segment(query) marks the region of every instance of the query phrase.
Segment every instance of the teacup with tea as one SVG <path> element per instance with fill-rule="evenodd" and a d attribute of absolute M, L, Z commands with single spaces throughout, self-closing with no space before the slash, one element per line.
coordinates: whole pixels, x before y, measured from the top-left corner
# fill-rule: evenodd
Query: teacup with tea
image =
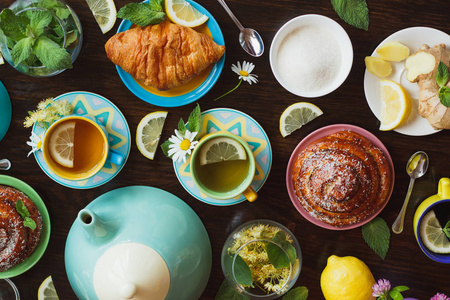
<path fill-rule="evenodd" d="M 87 179 L 93 176 L 101 170 L 107 161 L 119 165 L 123 163 L 125 159 L 124 155 L 117 151 L 110 149 L 108 139 L 108 134 L 105 127 L 97 122 L 96 119 L 86 115 L 71 115 L 58 120 L 49 127 L 44 136 L 42 148 L 44 159 L 50 170 L 60 177 L 70 180 L 82 180 Z"/>
<path fill-rule="evenodd" d="M 256 201 L 257 195 L 251 186 L 255 173 L 255 160 L 252 151 L 246 142 L 241 138 L 232 134 L 224 132 L 209 134 L 202 138 L 192 153 L 190 165 L 191 174 L 194 182 L 200 191 L 207 196 L 215 199 L 224 200 L 234 198 L 242 194 L 251 202 Z"/>

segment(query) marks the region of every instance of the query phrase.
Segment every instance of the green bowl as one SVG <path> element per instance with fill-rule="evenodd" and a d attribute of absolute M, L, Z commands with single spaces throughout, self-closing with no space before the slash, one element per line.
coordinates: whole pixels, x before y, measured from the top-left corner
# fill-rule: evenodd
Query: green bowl
<path fill-rule="evenodd" d="M 40 240 L 37 246 L 30 256 L 25 260 L 19 264 L 3 272 L 0 272 L 0 279 L 14 277 L 19 275 L 25 272 L 35 265 L 40 259 L 44 253 L 46 249 L 49 242 L 50 234 L 50 220 L 48 212 L 46 207 L 43 201 L 34 189 L 24 182 L 16 178 L 4 175 L 0 175 L 0 184 L 12 187 L 17 189 L 21 191 L 27 195 L 36 205 L 41 215 L 43 225 Z"/>

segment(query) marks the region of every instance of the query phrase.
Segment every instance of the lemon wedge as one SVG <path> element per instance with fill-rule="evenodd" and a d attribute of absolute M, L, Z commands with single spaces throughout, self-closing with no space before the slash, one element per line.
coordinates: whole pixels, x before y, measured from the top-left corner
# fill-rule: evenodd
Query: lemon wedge
<path fill-rule="evenodd" d="M 231 138 L 223 137 L 218 137 L 210 140 L 205 143 L 200 150 L 200 155 L 199 157 L 200 165 L 204 165 L 214 163 L 225 161 L 238 160 L 245 160 L 247 156 L 244 146 L 237 141 Z"/>
<path fill-rule="evenodd" d="M 380 130 L 383 131 L 391 130 L 399 126 L 405 122 L 408 118 L 411 110 L 411 101 L 409 96 L 407 92 L 397 83 L 393 81 L 384 79 L 380 81 L 381 85 L 382 105 L 381 116 L 381 120 Z"/>
<path fill-rule="evenodd" d="M 74 154 L 74 143 L 75 129 L 76 121 L 67 121 L 59 124 L 51 134 L 49 142 L 49 148 L 50 154 L 55 161 L 59 164 L 65 167 L 73 168 Z"/>
<path fill-rule="evenodd" d="M 4 59 L 0 50 L 0 65 L 4 64 Z"/>
<path fill-rule="evenodd" d="M 384 60 L 379 57 L 368 56 L 366 57 L 365 58 L 365 62 L 366 68 L 369 72 L 378 77 L 385 77 L 389 76 L 392 72 L 392 67 L 390 63 Z"/>
<path fill-rule="evenodd" d="M 51 276 L 48 276 L 41 284 L 38 290 L 38 300 L 59 300 L 56 290 L 54 286 L 53 281 Z"/>
<path fill-rule="evenodd" d="M 307 102 L 299 102 L 289 106 L 289 107 L 285 109 L 280 118 L 279 127 L 281 135 L 285 137 L 301 127 L 319 116 L 323 114 L 321 109 L 315 105 Z"/>
<path fill-rule="evenodd" d="M 208 20 L 208 16 L 203 14 L 191 5 L 191 4 L 184 0 L 165 0 L 165 7 L 166 13 L 169 19 L 173 22 L 180 25 L 188 27 L 195 27 L 204 24 Z"/>
<path fill-rule="evenodd" d="M 86 0 L 87 3 L 97 22 L 101 29 L 103 34 L 107 33 L 114 26 L 116 19 L 117 11 L 113 0 Z"/>
<path fill-rule="evenodd" d="M 160 138 L 164 123 L 166 119 L 168 112 L 166 111 L 157 111 L 148 114 L 142 119 L 138 125 L 136 133 L 136 143 L 138 148 L 142 155 L 152 160 L 153 160 L 155 155 Z"/>

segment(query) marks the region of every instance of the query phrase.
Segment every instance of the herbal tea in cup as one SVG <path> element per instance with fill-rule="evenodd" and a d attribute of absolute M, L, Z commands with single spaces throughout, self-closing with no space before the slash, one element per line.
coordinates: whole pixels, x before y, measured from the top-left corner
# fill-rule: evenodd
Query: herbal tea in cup
<path fill-rule="evenodd" d="M 93 118 L 86 116 L 72 115 L 63 118 L 52 124 L 46 132 L 43 140 L 43 144 L 42 148 L 44 159 L 51 171 L 60 177 L 70 180 L 82 180 L 93 176 L 102 169 L 106 161 L 110 161 L 116 164 L 122 164 L 125 158 L 120 152 L 110 149 L 108 141 L 108 134 L 103 125 L 99 124 Z"/>
<path fill-rule="evenodd" d="M 253 180 L 255 172 L 255 160 L 252 151 L 244 140 L 237 136 L 227 133 L 215 133 L 203 137 L 193 151 L 191 158 L 191 173 L 194 181 L 200 192 L 211 198 L 222 200 L 234 198 L 242 194 L 251 202 L 255 201 L 257 197 L 256 193 L 250 185 Z"/>

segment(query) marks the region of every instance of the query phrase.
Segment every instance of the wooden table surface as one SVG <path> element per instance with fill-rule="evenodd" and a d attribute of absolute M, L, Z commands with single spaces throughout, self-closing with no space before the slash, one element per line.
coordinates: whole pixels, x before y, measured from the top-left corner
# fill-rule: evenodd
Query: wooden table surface
<path fill-rule="evenodd" d="M 450 175 L 449 160 L 450 137 L 447 130 L 425 136 L 409 136 L 393 132 L 378 131 L 379 121 L 372 113 L 365 98 L 363 84 L 365 56 L 370 55 L 381 41 L 398 30 L 416 26 L 432 27 L 448 33 L 449 5 L 446 1 L 368 1 L 370 16 L 369 30 L 365 31 L 348 25 L 337 16 L 329 0 L 306 1 L 298 0 L 227 1 L 230 7 L 245 26 L 257 29 L 266 43 L 263 57 L 254 58 L 244 53 L 238 42 L 238 29 L 217 1 L 197 0 L 215 17 L 223 31 L 227 49 L 224 69 L 215 86 L 203 97 L 195 103 L 167 109 L 155 106 L 141 100 L 129 91 L 120 79 L 114 66 L 105 55 L 104 44 L 117 30 L 120 19 L 109 33 L 102 34 L 85 1 L 79 0 L 66 0 L 80 18 L 84 32 L 82 50 L 72 69 L 50 78 L 33 78 L 19 73 L 6 63 L 0 67 L 0 78 L 9 92 L 13 108 L 12 121 L 8 132 L 0 144 L 0 158 L 9 158 L 12 163 L 12 169 L 0 173 L 23 180 L 36 190 L 46 204 L 51 220 L 51 235 L 48 247 L 43 257 L 32 269 L 12 279 L 19 289 L 22 299 L 35 299 L 39 285 L 47 276 L 52 275 L 60 300 L 76 299 L 67 279 L 64 263 L 64 250 L 68 232 L 79 211 L 100 195 L 117 188 L 135 185 L 153 186 L 170 192 L 182 199 L 197 213 L 207 229 L 211 242 L 213 257 L 211 276 L 201 299 L 213 299 L 224 277 L 220 266 L 220 255 L 225 239 L 234 228 L 249 220 L 264 218 L 282 223 L 294 233 L 300 244 L 303 255 L 302 270 L 296 286 L 306 286 L 309 290 L 309 299 L 324 299 L 320 287 L 320 275 L 330 255 L 358 257 L 368 265 L 376 279 L 387 278 L 395 285 L 406 285 L 412 289 L 403 295 L 425 300 L 440 292 L 450 295 L 449 279 L 450 273 L 448 265 L 434 262 L 423 254 L 415 240 L 412 225 L 413 212 L 423 200 L 436 193 L 439 179 Z M 380 215 L 391 226 L 401 208 L 409 182 L 404 166 L 411 155 L 420 149 L 428 153 L 430 160 L 430 166 L 425 176 L 416 181 L 406 215 L 405 228 L 401 235 L 391 234 L 390 249 L 384 261 L 365 244 L 360 228 L 344 231 L 336 231 L 324 229 L 310 223 L 297 212 L 287 193 L 285 179 L 286 168 L 290 155 L 298 143 L 308 134 L 321 127 L 339 123 L 352 124 L 371 131 L 385 144 L 393 160 L 395 171 L 395 186 L 389 202 Z M 236 205 L 223 207 L 208 205 L 194 198 L 180 184 L 174 172 L 172 162 L 159 149 L 153 162 L 140 154 L 134 141 L 138 122 L 148 113 L 162 109 L 170 111 L 162 135 L 162 141 L 168 139 L 182 116 L 185 120 L 197 103 L 205 110 L 222 106 L 239 110 L 253 117 L 264 128 L 272 144 L 273 162 L 268 179 L 259 192 L 259 199 L 254 203 L 244 202 Z M 43 173 L 32 155 L 27 158 L 30 129 L 22 127 L 24 118 L 44 98 L 57 96 L 70 91 L 88 91 L 102 95 L 112 101 L 126 117 L 132 135 L 131 152 L 124 168 L 113 180 L 101 186 L 86 190 L 72 189 L 60 185 Z M 288 20 L 303 14 L 321 14 L 336 20 L 347 32 L 353 44 L 354 62 L 348 78 L 340 88 L 326 96 L 308 99 L 296 96 L 283 89 L 272 74 L 269 61 L 270 44 L 277 30 Z M 319 106 L 325 114 L 286 138 L 280 135 L 278 123 L 280 115 L 288 105 L 305 100 Z M 234 87 L 239 82 L 236 74 L 231 71 L 231 65 L 245 60 L 255 64 L 254 74 L 258 75 L 259 83 L 252 85 L 245 83 L 231 94 L 217 101 L 212 100 Z M 130 1 L 116 0 L 118 10 Z M 6 8 L 13 0 L 3 0 L 1 5 Z"/>

